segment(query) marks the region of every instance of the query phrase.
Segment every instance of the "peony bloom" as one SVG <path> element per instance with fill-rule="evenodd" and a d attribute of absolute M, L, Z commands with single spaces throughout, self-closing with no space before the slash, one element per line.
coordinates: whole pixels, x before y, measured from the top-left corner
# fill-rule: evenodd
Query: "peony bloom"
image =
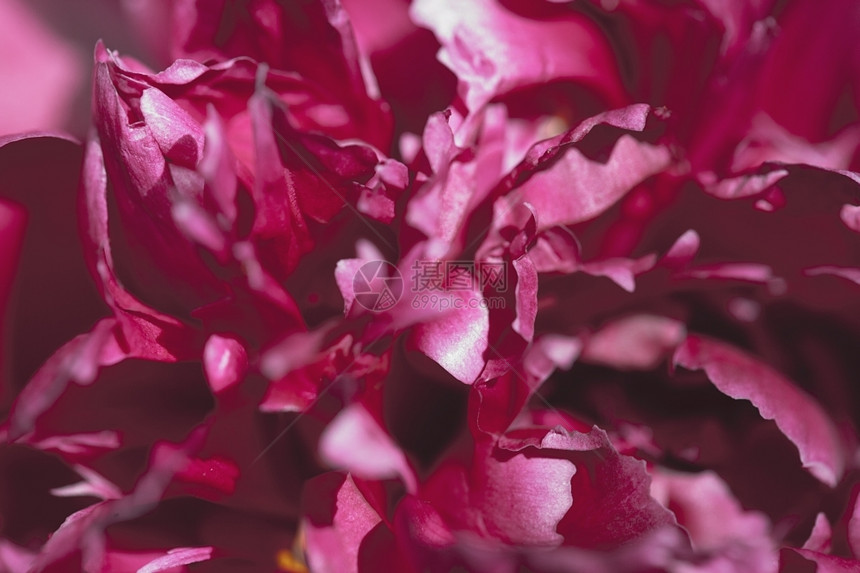
<path fill-rule="evenodd" d="M 0 569 L 17 572 L 280 571 L 294 573 L 586 571 L 590 573 L 855 571 L 859 563 L 857 343 L 860 339 L 860 199 L 856 7 L 848 1 L 824 8 L 809 1 L 712 2 L 326 1 L 166 0 L 120 7 L 138 22 L 143 53 L 119 53 L 98 42 L 93 53 L 91 126 L 84 142 L 62 135 L 22 134 L 0 138 L 0 406 Z"/>

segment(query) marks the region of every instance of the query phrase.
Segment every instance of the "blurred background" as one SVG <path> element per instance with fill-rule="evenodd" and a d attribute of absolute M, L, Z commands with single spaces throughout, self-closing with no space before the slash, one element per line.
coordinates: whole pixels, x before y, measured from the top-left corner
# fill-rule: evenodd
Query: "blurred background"
<path fill-rule="evenodd" d="M 153 67 L 166 58 L 166 49 L 167 19 L 158 18 L 159 9 L 167 6 L 165 0 L 0 0 L 0 111 L 0 136 L 22 132 L 62 130 L 83 138 L 89 123 L 90 89 L 93 50 L 97 40 L 102 39 L 110 48 L 134 57 Z"/>

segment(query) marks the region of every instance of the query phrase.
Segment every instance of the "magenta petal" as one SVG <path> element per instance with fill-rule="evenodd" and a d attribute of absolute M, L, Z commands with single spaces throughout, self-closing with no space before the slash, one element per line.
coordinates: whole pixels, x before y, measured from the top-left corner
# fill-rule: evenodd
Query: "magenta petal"
<path fill-rule="evenodd" d="M 489 113 L 474 117 L 476 122 L 483 120 L 481 126 L 480 143 L 468 151 L 458 146 L 454 136 L 461 136 L 463 128 L 458 126 L 459 117 L 449 112 L 432 114 L 428 119 L 422 137 L 423 149 L 433 175 L 409 203 L 405 214 L 408 223 L 428 236 L 447 245 L 454 242 L 462 231 L 465 223 L 477 204 L 481 201 L 495 181 L 499 167 L 494 159 L 493 147 L 498 144 L 499 133 L 485 133 L 489 128 Z M 491 181 L 478 180 L 481 171 L 490 173 Z M 472 142 L 465 142 L 462 146 L 467 147 Z"/>
<path fill-rule="evenodd" d="M 766 284 L 774 279 L 772 269 L 767 265 L 751 263 L 723 263 L 719 264 L 697 266 L 677 273 L 675 277 L 679 279 L 690 278 L 703 280 L 712 279 L 737 280 L 748 282 Z"/>
<path fill-rule="evenodd" d="M 101 147 L 94 141 L 90 141 L 86 148 L 83 176 L 83 199 L 86 208 L 82 216 L 85 229 L 85 250 L 91 270 L 106 302 L 113 310 L 121 326 L 125 341 L 132 356 L 171 361 L 182 355 L 186 355 L 194 344 L 179 321 L 156 311 L 140 302 L 121 285 L 114 268 L 108 229 L 107 182 Z"/>
<path fill-rule="evenodd" d="M 804 273 L 808 276 L 835 276 L 852 282 L 860 286 L 860 268 L 850 267 L 822 266 L 810 268 L 805 269 Z"/>
<path fill-rule="evenodd" d="M 309 482 L 306 496 L 309 506 L 304 522 L 306 539 L 306 555 L 311 571 L 323 573 L 357 573 L 360 546 L 368 534 L 382 520 L 378 514 L 359 489 L 351 477 L 338 474 L 326 474 Z"/>
<path fill-rule="evenodd" d="M 322 459 L 335 468 L 347 471 L 359 478 L 371 480 L 382 480 L 397 477 L 401 478 L 409 491 L 414 492 L 416 486 L 414 473 L 402 450 L 400 450 L 393 440 L 361 403 L 356 403 L 348 406 L 337 415 L 320 437 L 319 449 Z"/>
<path fill-rule="evenodd" d="M 749 400 L 759 411 L 763 418 L 773 420 L 784 434 L 797 447 L 804 468 L 826 485 L 835 486 L 841 477 L 845 464 L 844 453 L 837 432 L 830 419 L 817 402 L 780 374 L 761 362 L 728 345 L 698 336 L 690 336 L 677 350 L 673 359 L 675 364 L 691 370 L 704 370 L 711 382 L 723 393 L 733 398 Z"/>
<path fill-rule="evenodd" d="M 700 247 L 701 240 L 697 232 L 693 230 L 686 230 L 675 242 L 666 254 L 659 261 L 659 265 L 672 269 L 681 269 L 687 267 L 696 255 Z"/>
<path fill-rule="evenodd" d="M 745 3 L 730 3 L 717 0 L 697 0 L 703 6 L 716 18 L 722 23 L 724 31 L 721 43 L 721 51 L 725 54 L 734 52 L 739 49 L 743 49 L 749 40 L 757 21 L 765 17 L 774 2 L 770 0 L 761 0 Z"/>
<path fill-rule="evenodd" d="M 0 539 L 0 567 L 7 571 L 29 571 L 31 564 L 34 562 L 36 555 L 33 551 L 17 546 L 9 542 L 4 539 Z"/>
<path fill-rule="evenodd" d="M 720 571 L 747 570 L 759 573 L 776 573 L 778 566 L 778 554 L 770 533 L 770 523 L 765 515 L 754 512 L 744 511 L 724 482 L 713 472 L 686 474 L 671 472 L 659 472 L 653 479 L 652 491 L 657 498 L 674 511 L 680 524 L 689 534 L 693 547 L 707 567 L 705 571 Z"/>
<path fill-rule="evenodd" d="M 444 298 L 448 297 L 453 301 L 459 301 L 460 308 L 453 302 L 450 310 L 446 310 L 437 318 L 418 325 L 413 329 L 410 341 L 419 350 L 435 361 L 461 382 L 471 385 L 477 378 L 485 366 L 484 351 L 488 348 L 489 314 L 488 309 L 472 303 L 482 298 L 478 292 L 456 291 L 444 294 Z"/>
<path fill-rule="evenodd" d="M 178 548 L 169 550 L 166 554 L 150 562 L 138 569 L 137 573 L 156 573 L 168 571 L 182 566 L 209 560 L 212 556 L 213 552 L 213 547 L 188 547 L 184 548 Z"/>
<path fill-rule="evenodd" d="M 241 381 L 248 367 L 248 360 L 247 353 L 243 345 L 233 337 L 217 335 L 213 335 L 207 340 L 203 354 L 204 370 L 210 386 L 213 392 L 217 393 L 227 389 Z"/>
<path fill-rule="evenodd" d="M 534 335 L 534 324 L 538 309 L 538 273 L 534 264 L 527 255 L 512 262 L 517 274 L 516 297 L 516 317 L 511 327 L 527 341 L 531 341 Z"/>
<path fill-rule="evenodd" d="M 618 137 L 604 162 L 592 159 L 576 147 L 600 125 L 636 132 L 643 131 L 651 114 L 650 107 L 643 105 L 634 105 L 593 116 L 563 134 L 540 142 L 531 147 L 522 162 L 505 176 L 493 192 L 498 194 L 505 193 L 506 210 L 512 210 L 523 201 L 529 203 L 537 217 L 539 232 L 558 225 L 579 223 L 596 217 L 614 204 L 639 183 L 667 167 L 671 160 L 671 155 L 665 147 L 639 141 L 627 133 Z"/>
<path fill-rule="evenodd" d="M 322 121 L 324 129 L 338 139 L 360 138 L 386 150 L 390 141 L 391 120 L 384 106 L 376 98 L 376 87 L 369 63 L 360 52 L 354 38 L 348 14 L 338 1 L 319 1 L 285 2 L 281 0 L 259 0 L 237 3 L 220 0 L 178 0 L 172 3 L 171 53 L 174 58 L 185 58 L 202 62 L 213 60 L 223 61 L 239 57 L 247 57 L 266 64 L 274 69 L 301 75 L 314 89 L 321 101 L 315 102 L 334 119 Z"/>
<path fill-rule="evenodd" d="M 59 497 L 76 496 L 91 496 L 101 500 L 120 499 L 124 493 L 115 485 L 99 474 L 83 466 L 75 466 L 75 470 L 84 478 L 84 481 L 67 486 L 51 490 L 52 494 Z"/>
<path fill-rule="evenodd" d="M 3 40 L 0 74 L 4 79 L 4 87 L 0 94 L 0 135 L 17 132 L 63 128 L 68 125 L 75 98 L 79 96 L 82 80 L 86 75 L 85 63 L 75 48 L 38 16 L 38 10 L 25 1 L 11 0 L 0 5 L 0 36 Z"/>
<path fill-rule="evenodd" d="M 597 26 L 588 18 L 572 11 L 559 18 L 540 21 L 511 12 L 501 3 L 490 0 L 471 2 L 467 5 L 453 1 L 420 0 L 412 5 L 412 17 L 419 24 L 431 28 L 443 46 L 438 58 L 456 74 L 460 82 L 460 91 L 470 111 L 474 113 L 495 97 L 526 86 L 562 79 L 578 80 L 590 86 L 613 105 L 623 104 L 618 74 L 610 48 Z"/>
<path fill-rule="evenodd" d="M 91 332 L 77 337 L 62 347 L 44 364 L 18 396 L 16 400 L 9 418 L 10 439 L 15 440 L 30 432 L 34 428 L 37 418 L 55 403 L 67 386 L 72 383 L 87 385 L 92 383 L 101 367 L 115 363 L 124 358 L 125 354 L 119 347 L 116 337 L 116 322 L 111 319 L 104 319 L 97 324 Z"/>
<path fill-rule="evenodd" d="M 200 124 L 196 121 L 174 101 L 157 88 L 146 88 L 139 99 L 140 111 L 163 156 L 171 162 L 194 170 L 202 156 L 204 135 Z"/>
<path fill-rule="evenodd" d="M 860 558 L 860 494 L 855 498 L 854 505 L 851 509 L 851 514 L 847 526 L 847 536 L 850 549 L 855 558 Z"/>
<path fill-rule="evenodd" d="M 860 205 L 845 204 L 840 211 L 840 217 L 844 224 L 852 230 L 856 232 L 860 233 Z"/>
<path fill-rule="evenodd" d="M 685 337 L 686 332 L 683 324 L 671 319 L 659 316 L 642 314 L 630 316 L 610 323 L 604 326 L 589 338 L 582 354 L 582 361 L 608 365 L 623 370 L 650 370 L 657 366 Z"/>
<path fill-rule="evenodd" d="M 803 549 L 824 553 L 829 553 L 832 545 L 832 529 L 828 520 L 824 513 L 818 513 L 812 530 L 808 538 L 803 545 Z M 849 523 L 849 542 L 850 540 L 850 521 Z"/>
<path fill-rule="evenodd" d="M 122 442 L 117 432 L 109 430 L 104 430 L 99 432 L 82 433 L 52 436 L 36 441 L 28 440 L 33 446 L 45 451 L 55 451 L 66 459 L 82 458 L 86 459 L 95 457 L 104 452 L 119 449 Z"/>
<path fill-rule="evenodd" d="M 371 262 L 363 259 L 344 259 L 337 262 L 335 270 L 335 279 L 344 302 L 344 315 L 348 316 L 353 308 L 355 300 L 354 284 L 357 274 L 363 265 Z"/>
<path fill-rule="evenodd" d="M 199 171 L 207 185 L 204 189 L 208 194 L 215 211 L 223 218 L 225 226 L 233 228 L 239 211 L 236 204 L 237 188 L 236 163 L 230 148 L 229 142 L 224 123 L 212 106 L 207 111 L 207 119 L 203 126 L 205 138 L 199 166 Z"/>
<path fill-rule="evenodd" d="M 576 470 L 570 483 L 572 502 L 569 509 L 558 524 L 557 532 L 564 536 L 565 544 L 603 549 L 620 545 L 675 522 L 674 516 L 650 496 L 650 477 L 646 471 L 644 462 L 619 454 L 611 444 L 605 432 L 595 427 L 590 433 L 570 432 L 557 428 L 542 435 L 536 431 L 523 432 L 521 438 L 513 430 L 505 440 L 500 441 L 500 447 L 521 452 L 526 447 L 537 447 L 548 453 L 555 452 L 574 464 Z"/>
<path fill-rule="evenodd" d="M 643 180 L 665 168 L 671 157 L 666 149 L 637 141 L 626 134 L 619 139 L 606 163 L 592 161 L 575 149 L 568 150 L 555 165 L 536 174 L 515 192 L 518 199 L 531 203 L 537 212 L 541 230 L 560 224 L 573 224 L 591 219 L 607 209 Z"/>
<path fill-rule="evenodd" d="M 542 443 L 536 451 L 525 449 L 513 455 L 491 455 L 477 464 L 476 469 L 480 474 L 472 477 L 483 486 L 472 491 L 473 502 L 481 509 L 483 521 L 489 532 L 509 543 L 517 545 L 557 545 L 564 540 L 563 534 L 557 531 L 560 521 L 567 513 L 574 501 L 571 492 L 571 479 L 579 468 L 571 460 L 550 455 L 540 455 L 539 449 L 553 447 Z"/>
<path fill-rule="evenodd" d="M 134 519 L 148 512 L 161 500 L 166 488 L 176 472 L 188 461 L 186 449 L 196 449 L 201 433 L 195 432 L 183 445 L 161 443 L 156 445 L 148 468 L 137 482 L 133 490 L 117 499 L 111 499 L 94 504 L 67 517 L 63 524 L 54 532 L 42 548 L 33 566 L 35 571 L 42 571 L 50 565 L 63 562 L 70 556 L 81 553 L 81 568 L 86 571 L 100 571 L 105 570 L 108 553 L 106 546 L 105 528 L 113 524 Z"/>

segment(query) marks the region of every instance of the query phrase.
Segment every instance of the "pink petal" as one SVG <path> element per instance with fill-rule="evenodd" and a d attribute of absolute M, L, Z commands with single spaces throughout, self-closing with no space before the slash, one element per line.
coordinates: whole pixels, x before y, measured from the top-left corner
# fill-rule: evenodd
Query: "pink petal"
<path fill-rule="evenodd" d="M 620 134 L 612 147 L 606 150 L 611 155 L 604 161 L 593 160 L 577 147 L 595 128 L 602 125 L 630 131 L 643 131 L 651 114 L 650 107 L 643 105 L 634 105 L 593 116 L 561 135 L 534 144 L 520 163 L 502 179 L 493 193 L 506 196 L 503 200 L 509 205 L 505 211 L 513 210 L 520 202 L 530 203 L 538 219 L 539 230 L 545 230 L 560 224 L 571 224 L 588 220 L 600 214 L 614 204 L 640 182 L 667 167 L 671 159 L 667 148 L 638 141 L 628 134 Z"/>
<path fill-rule="evenodd" d="M 517 282 L 515 294 L 516 300 L 516 317 L 511 327 L 527 341 L 531 342 L 534 335 L 534 325 L 538 310 L 538 273 L 534 264 L 528 256 L 513 260 L 513 265 L 517 275 Z"/>
<path fill-rule="evenodd" d="M 635 315 L 614 321 L 603 327 L 589 338 L 581 356 L 584 361 L 609 365 L 622 370 L 650 370 L 660 364 L 685 337 L 686 333 L 682 323 L 665 317 L 644 315 Z"/>
<path fill-rule="evenodd" d="M 322 122 L 323 131 L 339 139 L 360 138 L 386 150 L 389 146 L 391 125 L 389 114 L 375 98 L 376 86 L 369 64 L 356 45 L 348 15 L 338 1 L 315 1 L 290 4 L 274 0 L 258 0 L 240 5 L 212 0 L 180 0 L 173 4 L 171 45 L 173 58 L 184 58 L 204 62 L 208 60 L 223 61 L 242 56 L 266 63 L 274 69 L 298 73 L 313 85 L 325 107 L 338 111 Z M 230 31 L 222 37 L 223 30 Z"/>
<path fill-rule="evenodd" d="M 702 177 L 706 185 L 706 190 L 715 196 L 726 199 L 734 199 L 757 195 L 771 188 L 782 179 L 788 175 L 788 171 L 784 169 L 775 169 L 762 173 L 755 173 L 727 178 L 717 179 L 714 175 L 712 182 L 710 177 Z"/>
<path fill-rule="evenodd" d="M 841 476 L 845 465 L 844 455 L 837 432 L 829 418 L 817 402 L 780 374 L 761 362 L 727 345 L 702 337 L 690 336 L 677 350 L 673 359 L 674 363 L 691 370 L 704 370 L 711 382 L 723 393 L 733 398 L 749 400 L 759 411 L 763 418 L 774 421 L 787 438 L 797 447 L 804 468 L 825 484 L 835 487 Z"/>
<path fill-rule="evenodd" d="M 67 435 L 57 435 L 36 441 L 30 440 L 33 446 L 46 451 L 54 450 L 60 452 L 68 457 L 93 457 L 106 451 L 116 450 L 120 448 L 121 444 L 120 436 L 116 432 L 109 430 L 105 430 L 98 432 Z"/>
<path fill-rule="evenodd" d="M 59 497 L 76 496 L 92 496 L 102 500 L 120 499 L 123 495 L 122 491 L 115 485 L 99 474 L 83 466 L 76 466 L 75 469 L 84 479 L 84 481 L 67 486 L 51 490 L 52 494 Z"/>
<path fill-rule="evenodd" d="M 4 89 L 0 91 L 0 135 L 17 132 L 63 128 L 67 123 L 85 74 L 85 58 L 53 30 L 49 29 L 27 2 L 9 0 L 0 5 L 0 62 L 0 74 L 4 79 Z"/>
<path fill-rule="evenodd" d="M 563 517 L 567 514 L 574 500 L 571 491 L 571 479 L 580 468 L 571 460 L 548 455 L 540 455 L 540 449 L 552 447 L 546 444 L 540 444 L 537 451 L 523 450 L 512 456 L 490 456 L 476 463 L 474 480 L 482 484 L 481 488 L 472 491 L 472 501 L 481 511 L 482 519 L 490 533 L 508 543 L 519 545 L 555 545 L 562 542 L 564 534 L 557 530 Z"/>
<path fill-rule="evenodd" d="M 169 550 L 166 554 L 150 562 L 144 566 L 138 569 L 137 573 L 156 573 L 170 570 L 177 567 L 205 561 L 211 559 L 214 549 L 213 547 L 187 547 L 185 548 L 177 548 Z"/>
<path fill-rule="evenodd" d="M 650 478 L 646 472 L 644 462 L 619 454 L 610 443 L 604 431 L 594 428 L 590 433 L 568 432 L 555 428 L 540 439 L 540 448 L 548 452 L 557 452 L 575 465 L 576 472 L 571 481 L 572 505 L 558 524 L 558 533 L 564 536 L 565 543 L 581 547 L 606 548 L 620 545 L 674 523 L 673 516 L 650 496 Z M 530 431 L 532 435 L 525 439 L 513 439 L 500 442 L 500 447 L 518 451 L 541 435 Z"/>
<path fill-rule="evenodd" d="M 176 356 L 188 352 L 190 339 L 179 322 L 141 303 L 121 285 L 114 269 L 108 233 L 108 211 L 106 194 L 107 182 L 101 146 L 90 140 L 86 148 L 83 178 L 84 199 L 86 207 L 83 223 L 86 229 L 85 250 L 91 270 L 107 303 L 114 311 L 122 327 L 124 337 L 134 355 L 142 357 L 174 360 Z"/>
<path fill-rule="evenodd" d="M 827 10 L 820 10 L 817 3 L 809 1 L 794 2 L 781 16 L 779 22 L 780 30 L 768 52 L 766 63 L 758 74 L 759 106 L 788 131 L 811 141 L 819 141 L 827 137 L 831 129 L 841 127 L 837 102 L 845 93 L 856 89 L 857 39 L 853 32 L 860 18 L 860 12 L 854 3 L 844 1 L 834 4 Z M 807 32 L 810 25 L 826 30 L 830 33 L 810 36 Z M 849 104 L 849 115 L 856 112 L 857 104 L 856 99 Z M 799 106 L 804 106 L 804 114 L 795 113 Z M 780 86 L 793 86 L 787 93 Z"/>
<path fill-rule="evenodd" d="M 824 266 L 820 266 L 807 269 L 803 273 L 809 276 L 834 276 L 839 277 L 860 285 L 860 268 L 848 267 Z"/>
<path fill-rule="evenodd" d="M 475 112 L 495 97 L 526 86 L 562 79 L 576 79 L 590 86 L 613 105 L 618 105 L 624 99 L 611 50 L 597 27 L 588 18 L 571 11 L 556 19 L 535 20 L 510 12 L 502 5 L 491 0 L 482 0 L 468 4 L 422 0 L 413 4 L 411 15 L 416 22 L 433 30 L 442 45 L 438 58 L 456 74 L 460 81 L 460 90 L 470 111 Z"/>
<path fill-rule="evenodd" d="M 473 117 L 474 132 L 459 124 L 461 118 L 449 110 L 431 115 L 424 129 L 423 136 L 424 150 L 433 175 L 409 203 L 406 214 L 408 223 L 428 236 L 442 243 L 432 254 L 438 257 L 444 256 L 449 246 L 457 241 L 474 209 L 485 199 L 502 174 L 502 154 L 510 145 L 506 112 L 499 106 L 495 106 Z"/>
<path fill-rule="evenodd" d="M 397 477 L 402 479 L 409 492 L 414 492 L 416 488 L 415 475 L 404 454 L 386 431 L 360 402 L 348 406 L 337 415 L 320 437 L 319 452 L 324 461 L 335 468 L 347 471 L 359 478 L 370 480 L 382 480 Z"/>
<path fill-rule="evenodd" d="M 118 347 L 115 330 L 116 322 L 111 319 L 104 319 L 97 324 L 90 333 L 78 336 L 59 349 L 42 367 L 18 396 L 9 417 L 9 438 L 15 440 L 32 431 L 39 416 L 49 409 L 62 394 L 70 383 L 85 385 L 92 383 L 101 367 L 115 363 L 126 356 Z"/>
<path fill-rule="evenodd" d="M 359 552 L 362 542 L 371 530 L 381 521 L 380 517 L 360 491 L 351 477 L 334 474 L 326 474 L 309 483 L 307 496 L 310 506 L 304 521 L 306 536 L 306 556 L 311 570 L 322 573 L 357 573 Z"/>
<path fill-rule="evenodd" d="M 673 510 L 679 522 L 689 533 L 694 549 L 699 552 L 708 569 L 729 571 L 746 569 L 762 573 L 776 573 L 779 563 L 777 549 L 771 537 L 769 520 L 760 513 L 744 511 L 727 486 L 715 473 L 684 474 L 666 471 L 655 474 L 651 487 L 656 497 Z"/>
<path fill-rule="evenodd" d="M 847 526 L 847 536 L 850 549 L 855 558 L 860 558 L 860 496 L 856 496 L 853 507 L 850 510 L 850 517 Z"/>
<path fill-rule="evenodd" d="M 42 548 L 33 566 L 35 571 L 41 571 L 49 565 L 60 562 L 80 551 L 82 570 L 102 571 L 107 558 L 105 529 L 112 524 L 135 519 L 149 511 L 162 497 L 167 486 L 175 473 L 187 460 L 186 449 L 198 447 L 199 433 L 190 437 L 187 443 L 179 446 L 163 443 L 154 448 L 149 467 L 136 484 L 134 490 L 118 499 L 112 499 L 94 504 L 69 516 L 51 536 Z"/>
<path fill-rule="evenodd" d="M 581 264 L 578 269 L 590 275 L 607 277 L 623 289 L 629 293 L 635 292 L 636 286 L 636 276 L 648 271 L 654 267 L 656 260 L 656 255 L 650 255 L 637 259 L 613 258 L 594 261 Z"/>
<path fill-rule="evenodd" d="M 35 559 L 35 553 L 31 551 L 17 546 L 4 539 L 0 539 L 0 566 L 4 567 L 6 571 L 29 571 L 32 564 Z"/>
<path fill-rule="evenodd" d="M 743 49 L 748 41 L 755 23 L 766 16 L 773 4 L 773 0 L 756 0 L 752 2 L 739 4 L 722 2 L 718 0 L 699 0 L 697 1 L 722 23 L 724 30 L 721 46 L 721 50 L 724 54 Z"/>
<path fill-rule="evenodd" d="M 575 149 L 569 149 L 553 166 L 538 172 L 513 194 L 519 200 L 526 201 L 534 205 L 542 229 L 562 224 L 572 224 L 592 219 L 613 205 L 636 185 L 668 166 L 670 157 L 666 149 L 639 142 L 626 134 L 619 139 L 606 163 L 592 161 Z"/>
<path fill-rule="evenodd" d="M 204 136 L 202 126 L 174 101 L 157 88 L 145 88 L 141 96 L 139 104 L 141 113 L 163 156 L 169 161 L 192 169 L 196 168 L 203 154 L 203 146 Z"/>
<path fill-rule="evenodd" d="M 847 227 L 856 232 L 860 233 L 860 206 L 851 204 L 847 204 L 842 207 L 840 214 L 840 218 Z"/>
<path fill-rule="evenodd" d="M 213 335 L 207 340 L 203 354 L 203 364 L 207 379 L 213 392 L 218 393 L 229 388 L 242 380 L 248 367 L 248 360 L 247 353 L 243 345 L 233 337 L 217 335 Z"/>
<path fill-rule="evenodd" d="M 832 529 L 828 520 L 824 513 L 818 512 L 813 528 L 808 538 L 804 544 L 803 549 L 824 553 L 829 553 L 832 545 Z"/>
<path fill-rule="evenodd" d="M 768 284 L 773 278 L 773 271 L 768 265 L 749 263 L 723 263 L 719 264 L 697 266 L 680 272 L 675 275 L 678 279 L 689 278 L 702 280 L 713 279 L 740 280 L 748 282 Z"/>
<path fill-rule="evenodd" d="M 207 458 L 192 458 L 188 460 L 187 465 L 176 473 L 175 480 L 182 483 L 198 497 L 217 500 L 226 495 L 234 494 L 241 474 L 241 470 L 235 461 L 219 456 L 214 456 Z"/>
<path fill-rule="evenodd" d="M 660 265 L 673 269 L 680 269 L 688 266 L 697 253 L 700 247 L 700 238 L 697 232 L 693 230 L 687 230 L 684 234 L 680 236 L 665 255 L 660 260 Z"/>
<path fill-rule="evenodd" d="M 486 362 L 483 356 L 488 344 L 489 326 L 489 309 L 469 303 L 482 297 L 478 292 L 453 291 L 449 293 L 444 293 L 444 297 L 450 297 L 452 305 L 450 310 L 446 310 L 436 319 L 417 325 L 412 331 L 409 341 L 416 348 L 438 363 L 453 376 L 465 384 L 473 384 L 483 369 Z M 460 301 L 461 307 L 456 309 L 455 300 Z"/>

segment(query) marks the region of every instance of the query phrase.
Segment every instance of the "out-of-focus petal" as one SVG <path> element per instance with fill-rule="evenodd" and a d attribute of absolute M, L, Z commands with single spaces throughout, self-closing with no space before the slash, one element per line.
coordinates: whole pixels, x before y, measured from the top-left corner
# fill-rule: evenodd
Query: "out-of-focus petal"
<path fill-rule="evenodd" d="M 324 461 L 338 469 L 346 471 L 359 478 L 370 480 L 381 480 L 399 477 L 410 492 L 414 492 L 416 487 L 415 476 L 403 452 L 393 441 L 386 431 L 360 402 L 348 406 L 338 414 L 325 430 L 320 438 L 319 451 Z"/>
<path fill-rule="evenodd" d="M 26 3 L 15 0 L 7 0 L 0 7 L 0 74 L 4 79 L 4 88 L 0 92 L 0 135 L 17 132 L 58 129 L 65 127 L 82 85 L 82 79 L 86 76 L 83 55 L 42 22 Z"/>
<path fill-rule="evenodd" d="M 652 315 L 633 315 L 608 324 L 589 337 L 582 354 L 582 359 L 587 362 L 609 365 L 623 370 L 630 369 L 650 370 L 657 366 L 684 338 L 686 333 L 683 324 L 668 318 Z"/>
<path fill-rule="evenodd" d="M 203 62 L 227 60 L 243 56 L 265 63 L 274 69 L 299 74 L 316 86 L 315 91 L 328 108 L 341 111 L 332 115 L 332 120 L 324 120 L 333 135 L 339 139 L 360 138 L 387 151 L 390 145 L 391 120 L 384 105 L 377 100 L 377 89 L 370 65 L 356 44 L 348 14 L 338 1 L 305 0 L 301 2 L 287 2 L 283 0 L 257 0 L 243 3 L 221 0 L 180 0 L 173 4 L 171 41 L 173 58 L 187 58 Z"/>
<path fill-rule="evenodd" d="M 770 536 L 770 524 L 766 517 L 757 513 L 744 511 L 727 486 L 716 474 L 708 472 L 692 475 L 669 472 L 661 472 L 652 477 L 652 490 L 657 498 L 674 511 L 681 525 L 689 533 L 693 547 L 703 562 L 704 571 L 741 571 L 745 569 L 762 573 L 775 573 L 779 567 L 777 549 Z"/>
<path fill-rule="evenodd" d="M 439 59 L 456 74 L 460 82 L 459 90 L 470 111 L 476 112 L 495 97 L 522 87 L 562 79 L 573 79 L 581 81 L 596 91 L 612 105 L 624 104 L 624 98 L 611 50 L 599 29 L 591 20 L 576 12 L 567 12 L 558 17 L 539 20 L 513 12 L 500 3 L 492 0 L 483 0 L 469 3 L 419 1 L 413 5 L 411 15 L 416 22 L 432 29 L 442 43 Z"/>
<path fill-rule="evenodd" d="M 698 336 L 689 336 L 676 351 L 673 360 L 675 364 L 691 370 L 704 370 L 711 382 L 722 392 L 736 399 L 747 399 L 754 405 L 765 419 L 773 420 L 781 430 L 797 447 L 803 466 L 813 475 L 827 485 L 835 486 L 841 477 L 845 466 L 844 452 L 837 433 L 831 421 L 818 403 L 780 374 L 766 365 L 728 345 Z"/>
<path fill-rule="evenodd" d="M 828 520 L 824 513 L 818 513 L 812 530 L 808 538 L 803 545 L 803 549 L 825 553 L 829 553 L 832 542 L 832 530 Z"/>
<path fill-rule="evenodd" d="M 381 522 L 381 518 L 350 476 L 341 474 L 326 474 L 315 479 L 308 484 L 305 496 L 308 505 L 304 522 L 306 541 L 306 554 L 311 570 L 323 573 L 357 573 L 361 545 L 368 533 Z"/>
<path fill-rule="evenodd" d="M 247 352 L 242 344 L 233 337 L 217 335 L 213 335 L 207 340 L 203 354 L 204 370 L 210 386 L 215 393 L 225 390 L 241 381 L 248 367 L 248 361 Z"/>
<path fill-rule="evenodd" d="M 208 560 L 212 557 L 213 551 L 213 547 L 188 547 L 186 548 L 177 548 L 169 550 L 166 554 L 148 563 L 144 566 L 138 569 L 137 573 L 157 573 L 167 571 L 179 567 Z"/>

